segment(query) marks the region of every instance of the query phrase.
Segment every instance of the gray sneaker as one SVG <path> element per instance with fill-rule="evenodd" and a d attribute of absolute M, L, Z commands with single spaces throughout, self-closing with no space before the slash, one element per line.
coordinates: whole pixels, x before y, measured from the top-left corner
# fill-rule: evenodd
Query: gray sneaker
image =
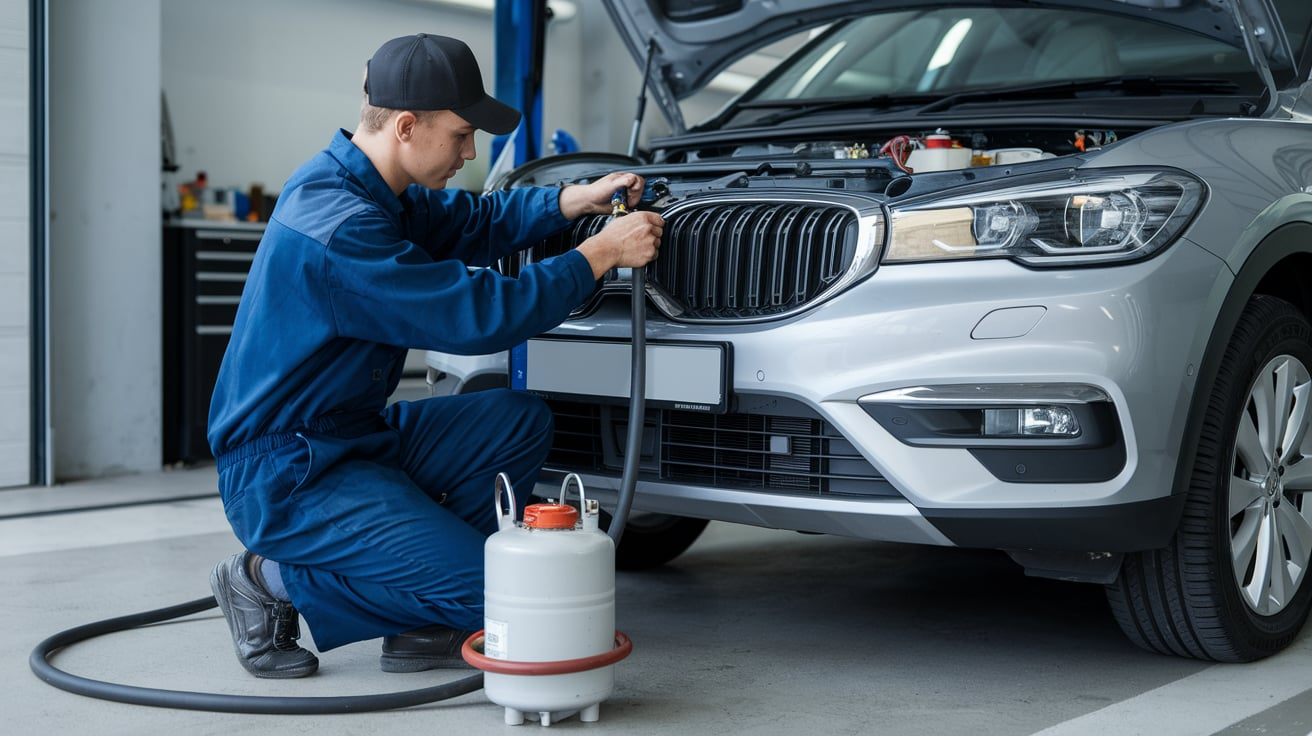
<path fill-rule="evenodd" d="M 211 588 L 231 631 L 237 656 L 243 667 L 255 677 L 280 679 L 306 677 L 318 671 L 318 661 L 314 654 L 296 643 L 299 636 L 299 614 L 290 602 L 275 599 L 250 577 L 247 566 L 248 553 L 239 553 L 217 564 L 210 577 Z"/>

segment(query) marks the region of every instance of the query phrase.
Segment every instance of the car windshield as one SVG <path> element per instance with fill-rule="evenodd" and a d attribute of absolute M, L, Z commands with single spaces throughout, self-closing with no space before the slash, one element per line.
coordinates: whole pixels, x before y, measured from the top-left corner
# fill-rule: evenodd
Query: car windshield
<path fill-rule="evenodd" d="M 846 99 L 880 102 L 925 101 L 974 90 L 1021 88 L 1071 81 L 1136 77 L 1218 80 L 1229 84 L 1229 91 L 1219 86 L 1212 92 L 1251 92 L 1262 88 L 1245 50 L 1173 27 L 1109 14 L 1038 8 L 940 8 L 874 14 L 830 28 L 739 100 L 742 107 L 789 107 Z"/>

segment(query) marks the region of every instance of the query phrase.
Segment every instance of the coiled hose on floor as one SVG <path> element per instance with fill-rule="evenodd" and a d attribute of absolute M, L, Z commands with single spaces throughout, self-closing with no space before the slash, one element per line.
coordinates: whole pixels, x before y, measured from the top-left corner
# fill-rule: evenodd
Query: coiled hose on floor
<path fill-rule="evenodd" d="M 483 673 L 433 687 L 400 692 L 353 696 L 308 697 L 244 696 L 202 692 L 169 690 L 133 686 L 81 677 L 56 668 L 48 659 L 59 649 L 96 637 L 186 616 L 218 607 L 215 598 L 211 596 L 177 605 L 87 624 L 55 634 L 41 642 L 30 655 L 29 664 L 36 676 L 54 687 L 85 696 L 131 704 L 166 708 L 231 713 L 264 714 L 322 714 L 364 712 L 402 708 L 451 698 L 481 689 L 483 684 Z"/>

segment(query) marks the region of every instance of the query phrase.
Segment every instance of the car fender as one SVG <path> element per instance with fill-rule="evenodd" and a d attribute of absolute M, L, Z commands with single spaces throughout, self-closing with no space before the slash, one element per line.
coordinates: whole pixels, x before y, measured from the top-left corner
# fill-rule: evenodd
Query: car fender
<path fill-rule="evenodd" d="M 1261 288 L 1278 266 L 1292 258 L 1306 257 L 1312 262 L 1312 222 L 1297 220 L 1284 223 L 1267 234 L 1251 251 L 1221 300 L 1221 304 L 1213 321 L 1199 365 L 1184 429 L 1172 494 L 1183 494 L 1188 490 L 1197 444 L 1209 398 L 1213 389 L 1223 353 L 1230 341 L 1241 313 L 1248 302 Z M 1312 285 L 1299 287 L 1300 294 L 1276 293 L 1290 300 L 1306 314 L 1312 306 Z M 1308 201 L 1294 203 L 1275 203 L 1267 212 L 1284 209 L 1288 205 L 1297 204 L 1300 209 L 1308 209 Z"/>

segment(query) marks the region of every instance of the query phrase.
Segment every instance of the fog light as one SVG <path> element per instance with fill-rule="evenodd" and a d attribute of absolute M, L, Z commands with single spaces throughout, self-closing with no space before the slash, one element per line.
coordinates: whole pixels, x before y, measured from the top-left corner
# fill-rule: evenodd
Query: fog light
<path fill-rule="evenodd" d="M 984 409 L 983 414 L 983 436 L 992 436 L 1077 437 L 1080 433 L 1079 424 L 1074 413 L 1069 407 L 1058 405 L 1012 408 Z"/>

